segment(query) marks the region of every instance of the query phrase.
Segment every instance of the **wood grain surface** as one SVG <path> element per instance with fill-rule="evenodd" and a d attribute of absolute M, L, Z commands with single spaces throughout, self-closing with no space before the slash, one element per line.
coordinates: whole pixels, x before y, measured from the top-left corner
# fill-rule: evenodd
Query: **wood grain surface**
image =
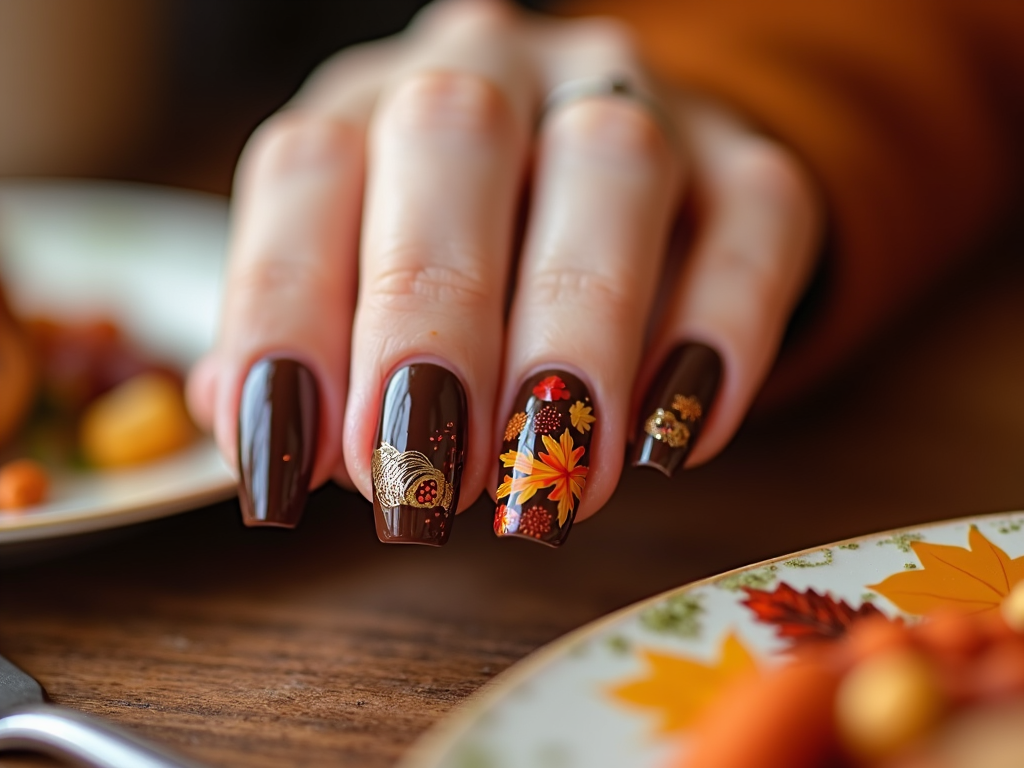
<path fill-rule="evenodd" d="M 111 720 L 212 766 L 391 766 L 416 737 L 470 694 L 535 648 L 611 610 L 722 569 L 873 530 L 975 513 L 1024 508 L 1024 261 L 1005 257 L 919 310 L 838 383 L 784 412 L 748 425 L 720 459 L 669 482 L 652 472 L 628 471 L 611 505 L 575 531 L 561 551 L 493 537 L 488 503 L 479 504 L 460 518 L 445 549 L 385 546 L 376 542 L 368 503 L 332 487 L 317 493 L 299 531 L 243 530 L 234 502 L 110 534 L 73 539 L 41 551 L 0 549 L 0 651 L 38 677 L 55 701 Z M 0 759 L 3 768 L 46 765 L 42 759 L 10 755 Z"/>

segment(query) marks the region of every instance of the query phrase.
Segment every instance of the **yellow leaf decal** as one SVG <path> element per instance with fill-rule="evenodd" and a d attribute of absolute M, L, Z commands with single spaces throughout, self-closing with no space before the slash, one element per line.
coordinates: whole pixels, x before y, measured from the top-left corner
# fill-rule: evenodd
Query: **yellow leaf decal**
<path fill-rule="evenodd" d="M 911 545 L 923 568 L 894 574 L 878 584 L 868 587 L 884 596 L 906 613 L 921 615 L 940 609 L 952 609 L 972 613 L 979 613 L 996 610 L 1015 584 L 1024 579 L 1024 557 L 1010 559 L 1007 554 L 984 536 L 975 526 L 971 526 L 968 539 L 969 549 L 954 546 L 915 542 Z"/>
<path fill-rule="evenodd" d="M 739 677 L 757 670 L 755 659 L 734 634 L 730 633 L 723 642 L 718 660 L 709 664 L 648 649 L 639 653 L 648 665 L 646 676 L 620 685 L 610 691 L 611 695 L 625 705 L 653 710 L 659 718 L 657 733 L 664 735 L 688 729 L 726 685 Z"/>
<path fill-rule="evenodd" d="M 574 405 L 570 407 L 569 411 L 571 424 L 582 434 L 591 429 L 591 425 L 597 420 L 592 414 L 592 407 L 586 405 L 581 401 L 577 401 Z"/>
<path fill-rule="evenodd" d="M 541 437 L 547 452 L 540 452 L 536 458 L 527 448 L 522 451 L 511 450 L 499 456 L 504 468 L 514 468 L 514 475 L 505 475 L 496 492 L 498 499 L 515 496 L 509 503 L 522 504 L 534 496 L 539 489 L 550 488 L 547 499 L 558 502 L 558 521 L 560 527 L 564 526 L 575 505 L 575 501 L 581 498 L 589 468 L 579 463 L 585 452 L 585 446 L 575 447 L 569 429 L 565 429 L 558 443 L 546 434 Z"/>

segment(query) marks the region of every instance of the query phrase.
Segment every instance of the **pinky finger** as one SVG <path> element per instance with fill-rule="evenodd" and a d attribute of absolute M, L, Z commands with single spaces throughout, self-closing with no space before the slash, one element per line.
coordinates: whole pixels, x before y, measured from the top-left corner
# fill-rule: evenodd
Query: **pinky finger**
<path fill-rule="evenodd" d="M 692 466 L 710 460 L 726 446 L 741 425 L 776 358 L 788 321 L 813 272 L 821 231 L 821 212 L 814 185 L 800 163 L 785 148 L 736 126 L 716 124 L 693 132 L 694 156 L 708 211 L 695 245 L 687 258 L 648 359 L 662 362 L 657 371 L 652 366 L 640 374 L 648 389 L 640 409 L 632 455 L 633 466 L 649 466 L 670 475 L 685 462 Z"/>

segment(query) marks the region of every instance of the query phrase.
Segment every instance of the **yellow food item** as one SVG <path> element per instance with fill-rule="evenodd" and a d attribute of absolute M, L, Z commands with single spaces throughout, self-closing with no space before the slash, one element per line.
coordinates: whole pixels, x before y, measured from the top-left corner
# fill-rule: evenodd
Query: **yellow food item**
<path fill-rule="evenodd" d="M 1000 607 L 1001 613 L 1003 618 L 1010 627 L 1017 632 L 1024 632 L 1024 581 L 1017 583 L 1011 590 L 1009 594 L 1003 601 Z"/>
<path fill-rule="evenodd" d="M 0 468 L 0 509 L 9 510 L 16 510 L 42 503 L 46 497 L 49 485 L 49 478 L 44 468 L 36 462 L 28 459 L 22 459 L 7 463 Z"/>
<path fill-rule="evenodd" d="M 943 714 L 944 701 L 934 672 L 923 656 L 911 650 L 889 652 L 866 659 L 850 671 L 840 685 L 836 699 L 836 724 L 841 740 L 852 754 L 868 759 L 876 759 L 893 754 L 929 731 Z"/>
<path fill-rule="evenodd" d="M 101 468 L 121 467 L 146 462 L 176 451 L 188 444 L 196 435 L 195 429 L 187 413 L 181 389 L 178 383 L 164 375 L 148 373 L 130 379 L 92 402 L 84 412 L 80 426 L 80 443 L 83 454 L 88 461 Z"/>

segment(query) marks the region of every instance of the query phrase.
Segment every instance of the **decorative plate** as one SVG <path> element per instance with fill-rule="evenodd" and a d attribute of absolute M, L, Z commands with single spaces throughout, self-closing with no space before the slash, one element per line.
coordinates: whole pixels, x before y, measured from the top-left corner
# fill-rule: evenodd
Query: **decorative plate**
<path fill-rule="evenodd" d="M 227 203 L 218 197 L 126 184 L 83 182 L 30 181 L 0 184 L 0 269 L 9 301 L 18 312 L 70 319 L 101 315 L 112 317 L 144 348 L 186 370 L 212 343 L 220 297 L 220 280 L 227 229 Z M 190 448 L 153 463 L 118 471 L 67 472 L 55 475 L 48 503 L 20 513 L 0 512 L 0 546 L 115 527 L 169 514 L 231 496 L 235 485 L 211 440 L 203 439 Z"/>
<path fill-rule="evenodd" d="M 619 611 L 553 642 L 497 678 L 418 742 L 401 768 L 667 768 L 680 762 L 687 748 L 687 732 L 707 704 L 732 677 L 753 667 L 777 663 L 797 645 L 840 637 L 853 621 L 876 614 L 912 619 L 942 606 L 977 612 L 995 610 L 1012 585 L 1024 578 L 1024 511 L 959 520 L 862 537 L 749 566 L 682 587 Z"/>

